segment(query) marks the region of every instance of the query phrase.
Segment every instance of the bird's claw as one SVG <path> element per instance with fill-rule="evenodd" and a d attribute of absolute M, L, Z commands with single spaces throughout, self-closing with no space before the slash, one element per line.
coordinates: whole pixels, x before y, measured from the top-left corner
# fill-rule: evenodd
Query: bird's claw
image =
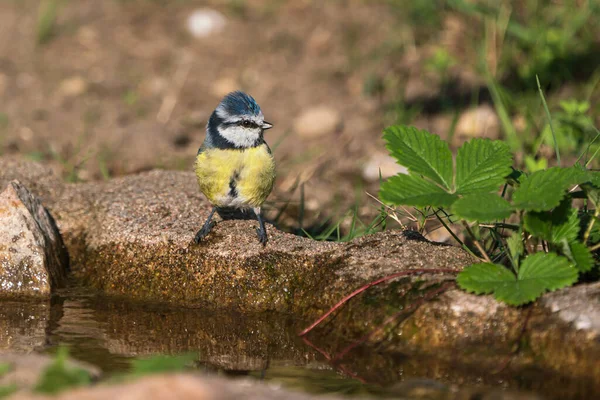
<path fill-rule="evenodd" d="M 266 230 L 260 228 L 256 228 L 257 235 L 260 243 L 265 247 L 268 240 Z"/>
<path fill-rule="evenodd" d="M 216 224 L 216 222 L 212 221 L 211 222 L 204 224 L 202 228 L 197 232 L 194 238 L 194 243 L 198 244 L 209 234 L 211 230 Z"/>

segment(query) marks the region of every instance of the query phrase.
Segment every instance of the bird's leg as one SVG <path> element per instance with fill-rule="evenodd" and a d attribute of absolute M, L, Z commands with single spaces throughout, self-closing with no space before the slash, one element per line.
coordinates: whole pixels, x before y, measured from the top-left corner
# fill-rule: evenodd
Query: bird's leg
<path fill-rule="evenodd" d="M 197 232 L 195 236 L 194 241 L 196 244 L 199 244 L 201 240 L 205 237 L 216 224 L 212 219 L 213 216 L 217 209 L 218 208 L 214 207 L 213 208 L 207 219 L 201 229 Z"/>
<path fill-rule="evenodd" d="M 253 209 L 255 210 L 254 211 L 256 216 L 259 223 L 259 228 L 256 229 L 259 241 L 263 246 L 265 246 L 268 240 L 267 233 L 263 218 L 262 219 L 261 213 L 261 209 L 262 208 L 258 207 Z"/>

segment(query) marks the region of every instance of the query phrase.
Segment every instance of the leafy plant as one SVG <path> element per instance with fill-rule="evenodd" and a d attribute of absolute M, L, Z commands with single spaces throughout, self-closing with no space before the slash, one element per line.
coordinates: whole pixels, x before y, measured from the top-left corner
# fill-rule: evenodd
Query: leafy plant
<path fill-rule="evenodd" d="M 508 145 L 503 142 L 484 139 L 473 139 L 458 149 L 454 167 L 452 154 L 447 143 L 431 133 L 408 126 L 392 126 L 383 132 L 388 150 L 410 173 L 394 176 L 382 184 L 380 194 L 383 202 L 396 206 L 431 207 L 442 224 L 449 229 L 449 224 L 461 221 L 466 236 L 473 242 L 478 256 L 487 263 L 470 265 L 458 275 L 458 284 L 465 290 L 476 293 L 493 293 L 497 299 L 513 305 L 520 305 L 533 301 L 546 291 L 561 288 L 575 283 L 581 273 L 589 272 L 596 264 L 591 252 L 596 250 L 597 239 L 591 235 L 598 213 L 595 209 L 600 197 L 600 173 L 589 171 L 578 165 L 566 168 L 555 167 L 528 174 L 512 169 L 512 157 Z M 572 207 L 572 199 L 587 197 L 594 207 L 593 211 Z M 456 236 L 465 249 L 471 250 Z"/>
<path fill-rule="evenodd" d="M 52 364 L 47 367 L 35 388 L 35 391 L 44 393 L 53 394 L 57 393 L 68 388 L 79 386 L 88 385 L 91 383 L 91 377 L 88 371 L 81 368 L 73 367 L 69 367 L 66 362 L 70 351 L 65 347 L 58 347 L 56 356 Z"/>
<path fill-rule="evenodd" d="M 143 358 L 132 360 L 132 370 L 128 375 L 136 377 L 159 373 L 178 372 L 185 370 L 197 357 L 193 354 L 185 354 L 183 355 L 174 356 L 168 355 L 157 355 L 147 358 Z"/>
<path fill-rule="evenodd" d="M 12 384 L 8 385 L 0 385 L 0 398 L 3 398 L 8 396 L 15 392 L 17 388 L 15 384 Z M 6 374 L 11 370 L 11 365 L 7 363 L 0 363 L 0 378 Z"/>

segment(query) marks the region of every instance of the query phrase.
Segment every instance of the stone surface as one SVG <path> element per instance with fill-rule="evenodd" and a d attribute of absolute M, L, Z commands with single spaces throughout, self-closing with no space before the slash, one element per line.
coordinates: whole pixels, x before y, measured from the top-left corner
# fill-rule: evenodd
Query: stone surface
<path fill-rule="evenodd" d="M 7 350 L 26 353 L 41 349 L 46 345 L 47 339 L 47 330 L 51 315 L 51 307 L 49 301 L 14 301 L 2 299 L 0 309 L 0 353 Z"/>
<path fill-rule="evenodd" d="M 80 76 L 75 76 L 66 79 L 61 82 L 58 90 L 60 95 L 66 97 L 74 97 L 79 96 L 86 92 L 88 84 L 84 78 Z"/>
<path fill-rule="evenodd" d="M 218 11 L 211 9 L 199 9 L 192 12 L 187 21 L 187 26 L 188 30 L 193 37 L 202 38 L 216 34 L 223 30 L 226 24 L 226 17 Z"/>
<path fill-rule="evenodd" d="M 371 156 L 363 166 L 362 173 L 364 179 L 369 182 L 376 182 L 380 179 L 386 179 L 400 173 L 407 174 L 408 172 L 407 168 L 398 164 L 394 158 L 384 153 L 376 153 Z"/>
<path fill-rule="evenodd" d="M 340 114 L 335 110 L 327 106 L 320 106 L 311 108 L 304 111 L 294 120 L 293 128 L 297 135 L 306 139 L 312 139 L 333 134 L 340 129 L 342 122 Z"/>
<path fill-rule="evenodd" d="M 494 109 L 488 105 L 481 105 L 479 107 L 465 111 L 460 117 L 457 123 L 454 138 L 456 144 L 474 137 L 480 137 L 492 139 L 499 139 L 500 135 L 500 121 Z"/>
<path fill-rule="evenodd" d="M 210 210 L 210 206 L 199 193 L 192 172 L 153 171 L 102 182 L 79 184 L 59 184 L 52 190 L 38 182 L 42 168 L 33 163 L 18 163 L 0 158 L 0 185 L 18 175 L 46 196 L 46 203 L 56 219 L 72 259 L 73 272 L 78 281 L 108 294 L 202 308 L 225 308 L 245 312 L 268 311 L 286 312 L 301 320 L 312 320 L 356 288 L 381 277 L 401 271 L 445 268 L 457 271 L 474 260 L 467 254 L 455 247 L 432 243 L 411 232 L 392 231 L 366 236 L 348 243 L 317 242 L 281 232 L 269 225 L 269 242 L 265 248 L 259 244 L 254 230 L 256 221 L 220 221 L 204 242 L 196 246 L 191 240 Z M 327 325 L 328 336 L 334 332 L 349 340 L 360 337 L 386 318 L 417 302 L 416 311 L 399 316 L 394 335 L 388 336 L 379 333 L 369 338 L 373 342 L 384 340 L 390 348 L 403 353 L 434 355 L 451 363 L 460 355 L 461 363 L 476 368 L 498 368 L 498 355 L 511 355 L 526 320 L 528 326 L 522 339 L 529 343 L 527 350 L 520 352 L 511 365 L 545 367 L 560 373 L 591 379 L 599 375 L 600 347 L 596 338 L 593 310 L 580 309 L 576 317 L 564 313 L 575 304 L 596 304 L 584 296 L 594 297 L 596 287 L 583 285 L 545 296 L 553 299 L 550 307 L 544 300 L 536 304 L 528 320 L 524 310 L 505 306 L 489 296 L 475 296 L 451 288 L 434 300 L 419 304 L 423 296 L 454 275 L 436 273 L 395 280 L 390 284 L 376 286 L 343 307 L 336 317 L 337 323 Z M 246 365 L 259 365 L 259 360 L 249 353 L 247 359 L 237 360 Z M 19 166 L 19 170 L 7 172 L 6 165 Z M 229 362 L 218 355 L 212 362 Z"/>
<path fill-rule="evenodd" d="M 192 375 L 179 374 L 175 375 L 163 375 L 146 377 L 135 381 L 112 385 L 104 385 L 73 390 L 54 396 L 46 396 L 21 393 L 10 397 L 10 400 L 23 400 L 27 399 L 36 400 L 48 399 L 61 400 L 92 400 L 96 399 L 131 400 L 171 399 L 190 400 L 232 400 L 241 398 L 251 400 L 274 399 L 303 400 L 318 398 L 311 395 L 284 390 L 278 386 L 265 385 L 251 380 L 233 380 L 216 377 L 201 377 Z M 319 396 L 318 399 L 335 399 L 340 397 L 324 396 Z"/>
<path fill-rule="evenodd" d="M 55 222 L 36 196 L 32 195 L 29 190 L 17 181 L 11 181 L 6 188 L 0 195 L 0 296 L 4 297 L 29 296 L 49 296 L 52 290 L 62 285 L 65 281 L 68 267 L 68 256 Z"/>

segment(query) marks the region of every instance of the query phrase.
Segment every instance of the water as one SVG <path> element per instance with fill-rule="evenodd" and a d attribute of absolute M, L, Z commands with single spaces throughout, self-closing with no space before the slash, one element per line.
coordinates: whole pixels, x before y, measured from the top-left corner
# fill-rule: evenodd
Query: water
<path fill-rule="evenodd" d="M 74 289 L 59 292 L 50 302 L 0 301 L 0 349 L 52 353 L 58 345 L 68 345 L 74 358 L 93 364 L 109 376 L 128 371 L 130 359 L 158 354 L 176 354 L 193 352 L 197 356 L 196 367 L 207 372 L 238 376 L 249 376 L 311 393 L 334 393 L 347 395 L 398 396 L 433 399 L 447 399 L 450 393 L 463 398 L 505 389 L 536 392 L 548 398 L 565 399 L 595 398 L 597 382 L 577 381 L 532 367 L 516 371 L 509 368 L 500 373 L 486 372 L 476 366 L 462 364 L 460 359 L 449 363 L 430 357 L 410 355 L 374 347 L 357 347 L 338 364 L 328 362 L 326 356 L 352 343 L 352 339 L 333 336 L 326 328 L 316 335 L 311 334 L 307 343 L 296 334 L 307 325 L 306 321 L 297 321 L 288 316 L 272 314 L 244 315 L 235 312 L 169 307 L 150 304 L 131 303 Z M 504 356 L 498 355 L 498 364 L 502 363 Z"/>

